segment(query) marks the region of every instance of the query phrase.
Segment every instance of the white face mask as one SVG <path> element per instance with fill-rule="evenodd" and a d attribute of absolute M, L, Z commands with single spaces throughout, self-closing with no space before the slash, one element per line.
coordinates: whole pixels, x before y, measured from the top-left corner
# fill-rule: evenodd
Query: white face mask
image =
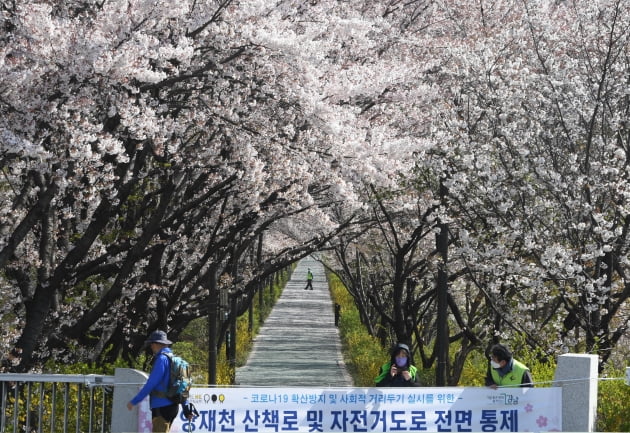
<path fill-rule="evenodd" d="M 496 369 L 501 368 L 501 365 L 498 363 L 492 360 L 491 359 L 490 364 L 493 369 Z"/>

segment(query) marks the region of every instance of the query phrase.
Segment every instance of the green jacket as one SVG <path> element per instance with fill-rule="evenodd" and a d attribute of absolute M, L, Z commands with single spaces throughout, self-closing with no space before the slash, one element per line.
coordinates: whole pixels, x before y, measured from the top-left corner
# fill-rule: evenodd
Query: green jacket
<path fill-rule="evenodd" d="M 392 378 L 390 372 L 392 364 L 391 362 L 386 362 L 388 363 L 383 364 L 381 368 L 380 373 L 375 379 L 376 386 L 418 386 L 416 374 L 417 373 L 417 369 L 414 365 L 410 365 L 408 368 L 411 377 L 410 381 L 406 382 L 400 374 Z"/>

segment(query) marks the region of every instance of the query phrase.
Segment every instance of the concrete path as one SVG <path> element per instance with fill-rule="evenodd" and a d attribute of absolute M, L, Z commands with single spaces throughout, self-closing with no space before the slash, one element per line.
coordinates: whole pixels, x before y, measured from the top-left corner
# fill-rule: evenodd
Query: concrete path
<path fill-rule="evenodd" d="M 279 299 L 255 339 L 253 349 L 246 364 L 236 370 L 235 382 L 239 386 L 266 386 L 279 387 L 300 386 L 325 387 L 352 386 L 351 380 L 343 362 L 339 334 L 334 322 L 334 309 L 323 266 L 309 256 L 299 262 Z M 310 268 L 313 274 L 313 290 L 305 290 L 307 269 Z"/>

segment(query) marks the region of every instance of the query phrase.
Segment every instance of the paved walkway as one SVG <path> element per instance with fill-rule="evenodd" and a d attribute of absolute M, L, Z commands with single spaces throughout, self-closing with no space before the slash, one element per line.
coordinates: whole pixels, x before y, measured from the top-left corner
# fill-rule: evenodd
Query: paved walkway
<path fill-rule="evenodd" d="M 299 262 L 279 299 L 255 339 L 253 349 L 246 364 L 236 370 L 236 384 L 240 386 L 266 386 L 281 387 L 296 386 L 305 387 L 352 386 L 351 380 L 343 362 L 339 334 L 334 322 L 334 309 L 323 266 L 309 256 Z M 314 273 L 313 290 L 305 290 L 308 267 Z"/>

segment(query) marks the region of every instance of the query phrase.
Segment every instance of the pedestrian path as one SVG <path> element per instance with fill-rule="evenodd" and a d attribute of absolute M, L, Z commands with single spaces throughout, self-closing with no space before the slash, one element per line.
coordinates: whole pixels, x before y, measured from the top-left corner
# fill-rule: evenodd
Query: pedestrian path
<path fill-rule="evenodd" d="M 299 262 L 276 304 L 255 339 L 253 349 L 245 365 L 236 369 L 235 383 L 240 386 L 261 386 L 284 387 L 292 386 L 309 387 L 325 387 L 352 386 L 351 379 L 343 362 L 339 334 L 334 322 L 334 309 L 323 266 L 312 257 L 307 257 Z M 313 274 L 313 290 L 305 290 L 307 271 L 310 267 Z"/>

